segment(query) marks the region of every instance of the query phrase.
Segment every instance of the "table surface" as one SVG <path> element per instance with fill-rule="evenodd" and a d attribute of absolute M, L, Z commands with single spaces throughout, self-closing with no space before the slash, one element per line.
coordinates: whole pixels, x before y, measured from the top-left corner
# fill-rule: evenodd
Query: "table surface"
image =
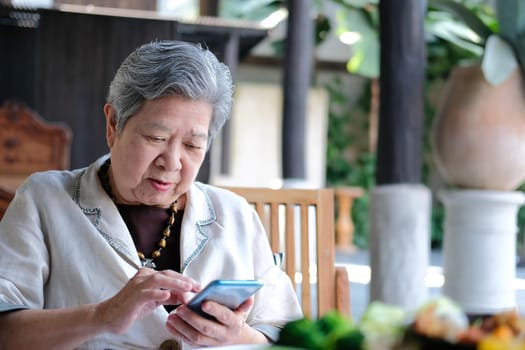
<path fill-rule="evenodd" d="M 234 345 L 219 347 L 211 347 L 203 348 L 201 349 L 212 350 L 241 350 L 239 349 L 246 350 L 260 350 L 269 348 L 272 344 L 242 344 L 240 345 Z"/>

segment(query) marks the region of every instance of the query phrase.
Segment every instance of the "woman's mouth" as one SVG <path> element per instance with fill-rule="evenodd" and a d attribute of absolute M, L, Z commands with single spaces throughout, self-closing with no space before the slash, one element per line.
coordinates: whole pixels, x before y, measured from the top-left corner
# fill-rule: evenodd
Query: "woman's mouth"
<path fill-rule="evenodd" d="M 154 188 L 155 189 L 158 191 L 163 191 L 161 192 L 167 191 L 171 188 L 172 184 L 173 183 L 168 182 L 164 182 L 159 180 L 151 179 L 150 178 L 150 182 Z"/>

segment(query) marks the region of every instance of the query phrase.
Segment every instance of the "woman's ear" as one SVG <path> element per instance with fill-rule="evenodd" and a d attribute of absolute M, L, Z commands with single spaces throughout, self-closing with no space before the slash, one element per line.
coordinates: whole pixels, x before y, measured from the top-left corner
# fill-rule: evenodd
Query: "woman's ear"
<path fill-rule="evenodd" d="M 114 143 L 117 136 L 117 127 L 116 122 L 117 118 L 116 117 L 115 111 L 111 104 L 106 103 L 104 106 L 104 112 L 106 120 L 106 135 L 107 143 L 110 149 L 112 148 Z"/>

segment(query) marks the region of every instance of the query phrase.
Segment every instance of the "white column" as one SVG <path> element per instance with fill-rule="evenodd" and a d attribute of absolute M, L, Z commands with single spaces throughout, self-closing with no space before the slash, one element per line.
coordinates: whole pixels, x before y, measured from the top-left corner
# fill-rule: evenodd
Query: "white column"
<path fill-rule="evenodd" d="M 427 187 L 419 184 L 395 184 L 378 186 L 371 190 L 370 205 L 370 257 L 371 273 L 370 296 L 371 301 L 377 300 L 402 307 L 408 310 L 414 310 L 427 300 L 428 292 L 425 282 L 426 274 L 429 262 L 430 242 L 431 192 Z"/>
<path fill-rule="evenodd" d="M 445 207 L 445 218 L 443 252 L 443 258 L 445 283 L 442 292 L 458 302 L 468 314 L 490 314 L 514 308 L 516 304 L 516 296 L 514 286 L 514 280 L 516 272 L 517 213 L 519 208 L 525 201 L 525 195 L 521 192 L 477 190 L 442 191 L 439 196 Z"/>

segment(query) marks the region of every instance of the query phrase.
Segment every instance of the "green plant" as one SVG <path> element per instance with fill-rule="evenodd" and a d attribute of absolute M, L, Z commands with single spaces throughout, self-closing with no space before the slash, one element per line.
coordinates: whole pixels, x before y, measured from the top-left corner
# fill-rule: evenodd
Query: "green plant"
<path fill-rule="evenodd" d="M 368 114 L 370 102 L 370 81 L 366 83 L 362 94 L 355 103 L 349 100 L 342 80 L 336 77 L 326 87 L 330 97 L 328 127 L 326 169 L 326 181 L 328 186 L 355 186 L 365 189 L 364 195 L 354 201 L 351 215 L 354 223 L 354 244 L 361 248 L 368 248 L 368 234 L 369 228 L 368 217 L 369 197 L 368 192 L 375 184 L 375 155 L 367 151 L 369 121 Z"/>
<path fill-rule="evenodd" d="M 518 210 L 517 221 L 518 230 L 517 249 L 517 254 L 521 259 L 520 263 L 524 265 L 525 259 L 525 206 L 523 206 Z M 518 188 L 519 191 L 525 192 L 525 183 Z"/>
<path fill-rule="evenodd" d="M 378 8 L 379 0 L 332 0 L 340 6 L 337 12 L 335 29 L 338 37 L 343 38 L 348 37 L 352 38 L 352 54 L 347 63 L 347 70 L 352 73 L 364 76 L 370 78 L 377 78 L 379 75 L 379 48 L 380 50 L 378 27 L 379 29 L 379 15 Z"/>
<path fill-rule="evenodd" d="M 482 56 L 484 41 L 488 36 L 496 30 L 497 26 L 492 8 L 478 1 L 468 0 L 429 0 L 427 12 L 425 19 L 425 29 L 428 44 L 448 42 L 459 48 L 459 51 L 468 51 L 470 58 L 476 58 Z M 340 5 L 337 14 L 334 27 L 337 35 L 341 38 L 349 37 L 353 38 L 352 49 L 352 54 L 349 58 L 347 68 L 349 72 L 371 78 L 377 78 L 379 74 L 379 53 L 380 49 L 379 36 L 379 0 L 332 0 Z M 443 65 L 448 68 L 455 62 L 456 55 L 449 58 L 444 57 Z M 471 25 L 474 30 L 465 23 L 465 18 L 467 23 Z M 518 0 L 512 0 L 516 5 Z"/>
<path fill-rule="evenodd" d="M 466 48 L 471 47 L 476 47 L 481 50 L 482 58 L 482 70 L 487 81 L 492 84 L 497 85 L 503 81 L 519 66 L 523 72 L 525 65 L 525 3 L 521 0 L 500 0 L 496 2 L 495 15 L 489 6 L 480 7 L 485 11 L 475 11 L 475 8 L 453 0 L 430 0 L 429 4 L 434 7 L 448 12 L 460 20 L 471 31 L 470 35 L 458 35 L 450 30 L 442 38 L 453 42 Z"/>
<path fill-rule="evenodd" d="M 284 0 L 220 0 L 220 17 L 254 21 L 259 22 L 263 22 L 272 16 L 285 18 L 287 14 L 288 1 Z M 312 17 L 314 30 L 314 44 L 319 46 L 325 39 L 327 34 L 331 29 L 331 24 L 329 19 L 324 15 L 323 10 L 324 0 L 313 0 L 310 4 L 314 13 Z M 275 56 L 282 57 L 285 51 L 286 38 L 279 37 L 272 40 L 271 43 Z"/>

